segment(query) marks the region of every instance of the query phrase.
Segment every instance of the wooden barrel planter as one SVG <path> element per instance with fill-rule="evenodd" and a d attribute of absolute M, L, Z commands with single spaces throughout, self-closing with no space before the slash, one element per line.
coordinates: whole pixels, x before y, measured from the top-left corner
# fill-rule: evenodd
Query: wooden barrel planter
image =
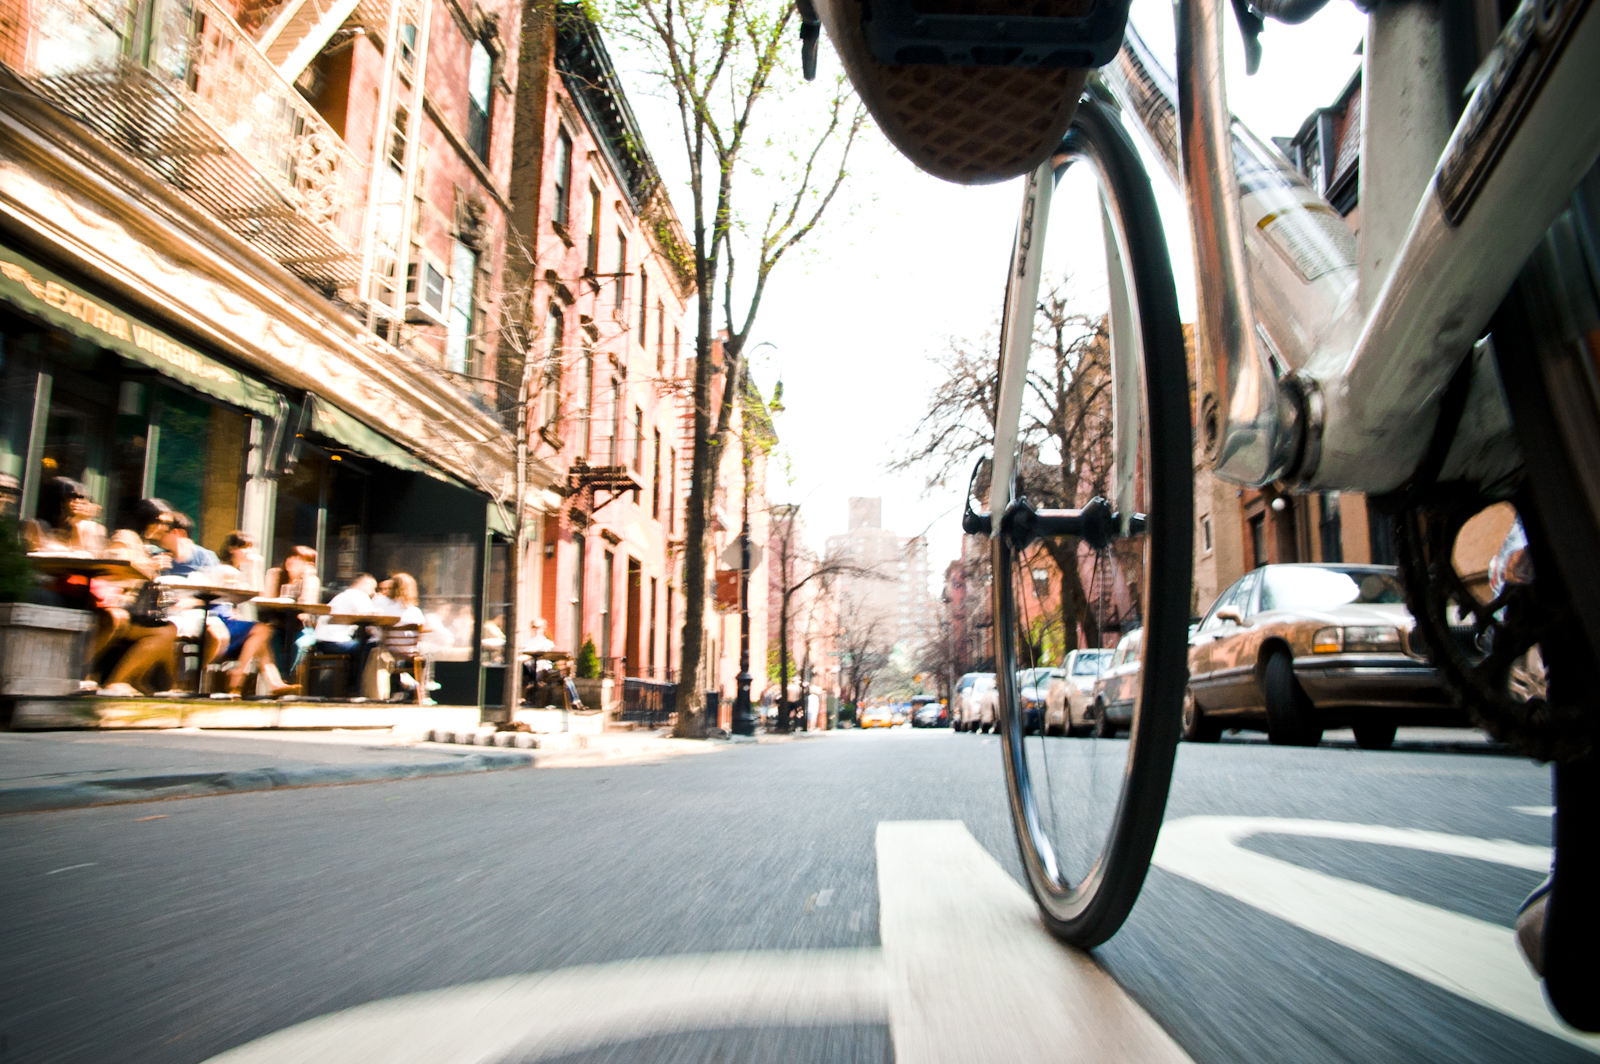
<path fill-rule="evenodd" d="M 64 696 L 78 694 L 84 673 L 85 634 L 94 624 L 94 614 L 89 611 L 25 603 L 2 603 L 0 607 L 0 715 L 4 725 L 9 725 L 11 706 L 19 698 Z"/>

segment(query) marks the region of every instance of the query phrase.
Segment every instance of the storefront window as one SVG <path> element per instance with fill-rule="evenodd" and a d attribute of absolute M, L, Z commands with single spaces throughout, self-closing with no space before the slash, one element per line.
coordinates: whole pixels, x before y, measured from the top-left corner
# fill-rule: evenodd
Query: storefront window
<path fill-rule="evenodd" d="M 511 591 L 508 576 L 508 566 L 510 543 L 496 535 L 490 545 L 488 559 L 487 591 L 484 604 L 484 621 L 481 662 L 485 665 L 503 665 L 505 661 L 506 627 Z M 524 617 L 524 629 L 528 625 Z"/>
<path fill-rule="evenodd" d="M 436 661 L 471 661 L 477 626 L 473 609 L 476 600 L 477 554 L 481 538 L 468 534 L 437 534 L 373 533 L 368 540 L 368 571 L 380 579 L 403 571 L 417 579 L 421 607 L 431 631 L 423 635 L 431 658 Z"/>
<path fill-rule="evenodd" d="M 238 527 L 244 476 L 243 462 L 248 445 L 249 417 L 171 388 L 162 388 L 155 421 L 158 431 L 153 434 L 156 451 L 154 494 L 196 521 L 196 541 L 215 550 L 229 532 Z"/>
<path fill-rule="evenodd" d="M 299 459 L 292 471 L 279 479 L 272 549 L 269 565 L 277 565 L 295 545 L 310 547 L 317 551 L 319 578 L 325 579 L 330 571 L 326 566 L 326 519 L 325 508 L 327 500 L 325 481 L 328 463 L 326 456 L 303 443 Z"/>

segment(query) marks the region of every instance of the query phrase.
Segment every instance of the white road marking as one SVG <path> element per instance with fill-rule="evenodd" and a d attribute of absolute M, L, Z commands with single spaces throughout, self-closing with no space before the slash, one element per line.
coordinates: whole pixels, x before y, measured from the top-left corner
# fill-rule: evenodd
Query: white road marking
<path fill-rule="evenodd" d="M 829 906 L 834 892 L 832 888 L 824 888 L 817 893 L 816 898 L 816 908 L 824 908 Z"/>
<path fill-rule="evenodd" d="M 44 875 L 53 875 L 64 872 L 90 867 L 96 866 L 98 862 L 87 862 L 63 867 L 48 871 Z"/>
<path fill-rule="evenodd" d="M 959 822 L 880 823 L 877 837 L 882 949 L 740 952 L 590 965 L 471 984 L 377 1001 L 298 1024 L 212 1058 L 212 1064 L 289 1064 L 355 1061 L 388 1064 L 482 1064 L 511 1056 L 530 1061 L 658 1034 L 729 1027 L 889 1024 L 898 1064 L 1044 1064 L 1191 1064 L 1187 1055 L 1088 957 L 1060 946 L 1040 925 L 1031 899 Z"/>
<path fill-rule="evenodd" d="M 888 1010 L 889 983 L 879 950 L 749 952 L 648 959 L 567 968 L 547 973 L 487 981 L 373 1002 L 296 1025 L 212 1058 L 214 1064 L 288 1064 L 292 1062 L 382 1062 L 394 1064 L 479 1064 L 512 1056 L 527 1060 L 570 1054 L 607 1044 L 654 1035 L 729 1026 L 882 1023 Z"/>
<path fill-rule="evenodd" d="M 1562 1023 L 1546 1005 L 1540 986 L 1518 953 L 1512 930 L 1241 848 L 1241 840 L 1262 833 L 1287 834 L 1390 845 L 1482 860 L 1540 872 L 1549 870 L 1549 848 L 1426 831 L 1324 821 L 1198 815 L 1165 823 L 1153 858 L 1156 865 L 1447 990 L 1593 1052 L 1600 1052 L 1600 1037 L 1581 1034 Z"/>
<path fill-rule="evenodd" d="M 1547 817 L 1552 817 L 1555 811 L 1554 806 L 1511 806 L 1513 810 L 1530 816 Z"/>
<path fill-rule="evenodd" d="M 959 822 L 880 822 L 877 833 L 880 932 L 885 960 L 897 990 L 889 1003 L 896 1064 L 960 1064 L 1010 1062 L 1096 1062 L 1188 1062 L 1190 1058 L 1131 997 L 1086 955 L 1059 945 L 1041 926 L 1033 900 Z"/>

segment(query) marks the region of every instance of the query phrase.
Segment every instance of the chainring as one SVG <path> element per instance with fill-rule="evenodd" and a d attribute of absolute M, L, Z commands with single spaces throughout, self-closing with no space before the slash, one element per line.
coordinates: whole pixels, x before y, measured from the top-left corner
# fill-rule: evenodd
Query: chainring
<path fill-rule="evenodd" d="M 1571 640 L 1561 633 L 1575 623 L 1563 593 L 1550 580 L 1508 584 L 1491 602 L 1481 602 L 1454 568 L 1453 553 L 1457 535 L 1468 520 L 1493 501 L 1470 489 L 1440 485 L 1431 498 L 1395 516 L 1397 549 L 1407 604 L 1430 657 L 1476 723 L 1497 740 L 1536 760 L 1566 762 L 1585 757 L 1600 745 L 1600 718 L 1581 701 L 1562 697 L 1562 690 L 1579 690 L 1584 685 L 1546 683 L 1540 669 L 1541 658 L 1553 681 L 1565 667 L 1575 674 L 1591 671 L 1572 657 Z"/>

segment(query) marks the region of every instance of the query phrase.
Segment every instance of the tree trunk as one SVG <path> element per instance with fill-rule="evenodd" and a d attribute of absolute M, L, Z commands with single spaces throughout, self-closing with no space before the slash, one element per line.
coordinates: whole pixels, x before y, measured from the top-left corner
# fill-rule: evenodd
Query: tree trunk
<path fill-rule="evenodd" d="M 1089 606 L 1077 562 L 1077 550 L 1080 540 L 1076 537 L 1064 537 L 1059 539 L 1047 538 L 1042 541 L 1062 574 L 1062 606 L 1066 650 L 1077 649 L 1077 629 L 1081 625 L 1088 647 L 1100 647 L 1100 634 L 1098 625 Z"/>
<path fill-rule="evenodd" d="M 677 716 L 673 735 L 686 738 L 704 737 L 704 724 L 699 683 L 704 645 L 703 637 L 706 584 L 706 530 L 709 495 L 713 482 L 710 467 L 709 412 L 711 372 L 712 304 L 704 295 L 714 281 L 714 272 L 701 260 L 700 276 L 695 376 L 694 380 L 693 441 L 690 490 L 686 510 L 683 574 L 685 619 L 681 644 L 680 670 L 676 696 Z"/>

